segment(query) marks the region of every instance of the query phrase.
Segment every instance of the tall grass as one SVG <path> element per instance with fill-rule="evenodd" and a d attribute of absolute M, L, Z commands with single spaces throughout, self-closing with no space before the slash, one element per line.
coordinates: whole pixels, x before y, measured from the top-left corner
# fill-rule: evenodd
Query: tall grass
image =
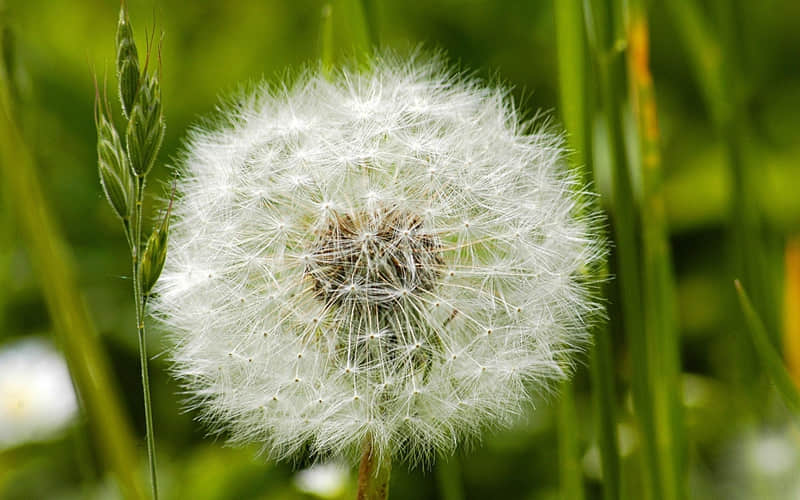
<path fill-rule="evenodd" d="M 649 66 L 649 33 L 644 0 L 631 0 L 627 5 L 627 53 L 630 96 L 636 122 L 641 190 L 642 277 L 644 285 L 644 305 L 645 335 L 647 339 L 647 366 L 651 389 L 656 445 L 664 499 L 681 499 L 687 496 L 686 443 L 682 406 L 680 352 L 673 272 L 666 219 L 662 169 L 654 85 Z"/>
<path fill-rule="evenodd" d="M 675 294 L 665 215 L 654 89 L 648 61 L 648 30 L 643 2 L 606 0 L 589 3 L 576 2 L 555 2 L 557 25 L 561 90 L 564 120 L 575 148 L 582 151 L 582 159 L 591 165 L 594 153 L 592 145 L 595 116 L 601 120 L 606 131 L 602 150 L 609 152 L 611 187 L 610 199 L 605 199 L 613 229 L 614 254 L 611 262 L 616 275 L 610 300 L 619 300 L 621 317 L 611 317 L 613 327 L 624 330 L 631 361 L 630 382 L 641 444 L 639 462 L 641 491 L 636 497 L 656 500 L 685 498 L 686 494 L 685 439 L 681 403 L 679 350 L 674 299 Z M 607 332 L 597 332 L 592 360 L 593 386 L 603 468 L 605 498 L 620 498 L 623 490 L 619 476 L 619 458 L 617 448 L 613 367 L 620 363 L 614 359 Z M 639 155 L 631 158 L 625 130 L 626 110 L 629 105 L 633 108 L 636 129 L 635 140 Z M 599 107 L 590 106 L 593 88 L 599 88 Z M 583 54 L 588 39 L 591 71 L 587 71 Z"/>
<path fill-rule="evenodd" d="M 593 180 L 593 139 L 594 99 L 592 95 L 587 41 L 585 29 L 583 4 L 582 0 L 556 0 L 554 4 L 555 22 L 557 41 L 561 114 L 573 153 L 572 162 L 574 168 L 586 184 Z M 620 498 L 620 469 L 617 436 L 615 376 L 610 331 L 605 324 L 595 329 L 590 362 L 593 406 L 596 414 L 596 438 L 600 450 L 604 498 L 608 500 Z M 577 438 L 579 429 L 575 412 L 574 392 L 570 381 L 562 388 L 558 415 L 561 497 L 565 499 L 580 498 L 584 495 Z"/>
<path fill-rule="evenodd" d="M 143 499 L 147 496 L 139 476 L 138 457 L 129 424 L 122 409 L 108 362 L 80 292 L 65 242 L 51 214 L 50 209 L 38 180 L 33 156 L 27 147 L 16 121 L 7 78 L 0 78 L 0 172 L 8 201 L 24 237 L 31 262 L 37 273 L 58 341 L 64 352 L 82 407 L 103 461 L 118 482 L 122 495 L 128 499 Z"/>
<path fill-rule="evenodd" d="M 694 2 L 671 0 L 664 3 L 672 19 L 672 26 L 694 71 L 697 84 L 703 96 L 711 123 L 723 148 L 724 158 L 732 183 L 727 225 L 728 241 L 725 251 L 732 272 L 751 293 L 757 310 L 761 311 L 773 345 L 778 343 L 777 335 L 780 330 L 777 311 L 779 284 L 774 281 L 768 265 L 769 257 L 765 242 L 768 234 L 761 217 L 758 197 L 754 188 L 759 182 L 754 166 L 750 164 L 748 152 L 749 135 L 747 110 L 746 71 L 737 25 L 741 23 L 741 4 L 737 2 L 718 6 L 713 16 L 703 10 L 702 6 Z M 737 359 L 731 371 L 733 380 L 744 397 L 739 399 L 743 403 L 751 403 L 758 399 L 756 387 L 758 368 L 749 342 L 741 334 L 735 337 Z M 753 411 L 740 408 L 739 414 Z"/>

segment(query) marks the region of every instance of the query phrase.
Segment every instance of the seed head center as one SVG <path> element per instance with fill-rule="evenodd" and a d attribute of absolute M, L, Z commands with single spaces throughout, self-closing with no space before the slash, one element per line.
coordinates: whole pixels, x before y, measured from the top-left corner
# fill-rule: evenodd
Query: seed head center
<path fill-rule="evenodd" d="M 410 212 L 398 210 L 383 209 L 370 212 L 342 213 L 332 212 L 308 254 L 305 273 L 312 283 L 317 296 L 326 303 L 390 307 L 394 303 L 432 290 L 435 286 L 443 264 L 440 254 L 442 249 L 440 240 L 436 235 L 425 231 L 422 218 Z"/>

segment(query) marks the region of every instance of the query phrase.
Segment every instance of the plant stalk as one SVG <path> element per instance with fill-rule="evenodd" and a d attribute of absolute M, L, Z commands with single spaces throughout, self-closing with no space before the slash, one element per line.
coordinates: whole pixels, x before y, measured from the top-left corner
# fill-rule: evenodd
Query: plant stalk
<path fill-rule="evenodd" d="M 388 498 L 391 469 L 391 457 L 379 457 L 373 446 L 372 436 L 369 433 L 364 439 L 358 475 L 358 481 L 357 500 L 385 500 Z"/>
<path fill-rule="evenodd" d="M 571 168 L 580 178 L 582 185 L 592 185 L 594 176 L 593 147 L 593 121 L 595 114 L 595 99 L 592 92 L 595 72 L 589 71 L 588 44 L 584 21 L 586 16 L 582 0 L 553 0 L 556 30 L 559 72 L 559 82 L 561 113 L 568 136 L 569 144 L 574 151 Z M 616 422 L 615 363 L 612 345 L 611 332 L 607 325 L 598 325 L 593 331 L 594 344 L 591 353 L 590 369 L 596 438 L 600 452 L 603 475 L 603 499 L 615 500 L 620 497 L 620 469 Z M 580 467 L 578 429 L 574 393 L 571 382 L 562 387 L 562 399 L 559 405 L 559 436 L 561 497 L 565 499 L 579 499 L 584 497 L 582 473 Z M 608 268 L 604 267 L 600 272 L 601 276 L 608 276 Z M 607 287 L 602 285 L 601 295 L 605 295 Z"/>
<path fill-rule="evenodd" d="M 139 271 L 141 248 L 142 207 L 144 195 L 145 180 L 143 176 L 136 179 L 136 200 L 134 210 L 133 236 L 128 240 L 133 242 L 131 249 L 132 260 L 133 282 L 138 341 L 146 428 L 146 441 L 152 492 L 153 500 L 158 500 L 155 444 L 149 378 L 148 362 L 146 344 L 146 335 L 144 317 L 147 298 L 143 294 Z"/>
<path fill-rule="evenodd" d="M 82 408 L 86 413 L 101 456 L 106 467 L 114 475 L 124 499 L 145 499 L 144 488 L 136 472 L 136 454 L 129 425 L 121 406 L 108 361 L 77 285 L 77 280 L 66 243 L 52 216 L 36 174 L 36 165 L 13 118 L 11 97 L 6 84 L 0 78 L 0 174 L 7 189 L 10 206 L 15 208 L 32 263 L 42 285 L 41 289 L 58 339 L 66 357 Z"/>
<path fill-rule="evenodd" d="M 677 499 L 686 498 L 686 449 L 681 387 L 680 343 L 677 320 L 676 296 L 665 206 L 659 134 L 654 86 L 649 63 L 649 35 L 644 0 L 632 0 L 626 4 L 628 24 L 627 29 L 627 52 L 631 97 L 637 129 L 642 187 L 641 215 L 642 219 L 642 273 L 644 281 L 644 308 L 645 330 L 648 341 L 647 360 L 652 391 L 654 427 L 657 431 L 655 442 L 658 453 L 663 499 Z"/>
<path fill-rule="evenodd" d="M 611 211 L 615 240 L 616 289 L 620 300 L 622 313 L 621 324 L 624 329 L 630 351 L 632 378 L 631 382 L 634 407 L 642 440 L 641 464 L 642 478 L 642 498 L 652 500 L 664 499 L 664 488 L 661 482 L 655 420 L 656 405 L 652 385 L 649 357 L 654 341 L 645 327 L 642 253 L 640 207 L 637 201 L 629 167 L 630 163 L 625 142 L 623 111 L 623 94 L 625 87 L 625 73 L 623 54 L 626 44 L 623 22 L 623 8 L 621 0 L 607 0 L 591 4 L 589 27 L 595 62 L 605 114 L 611 163 L 611 174 L 613 189 L 613 203 Z"/>

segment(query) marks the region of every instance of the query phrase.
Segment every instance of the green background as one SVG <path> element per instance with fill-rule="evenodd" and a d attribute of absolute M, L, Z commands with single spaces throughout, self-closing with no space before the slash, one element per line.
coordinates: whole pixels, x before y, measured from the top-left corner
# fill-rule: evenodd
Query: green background
<path fill-rule="evenodd" d="M 673 17 L 656 2 L 649 6 L 651 58 L 661 134 L 667 212 L 677 284 L 690 465 L 689 489 L 693 498 L 790 498 L 792 474 L 768 474 L 749 462 L 748 448 L 765 434 L 792 435 L 795 471 L 800 465 L 796 431 L 786 431 L 789 418 L 778 398 L 762 380 L 757 398 L 733 391 L 734 338 L 743 334 L 728 258 L 726 229 L 734 200 L 721 139 L 716 133 Z M 13 33 L 14 75 L 19 126 L 33 155 L 46 200 L 68 244 L 80 287 L 113 369 L 114 383 L 134 428 L 145 478 L 144 432 L 128 250 L 118 222 L 103 197 L 97 177 L 92 74 L 109 74 L 109 88 L 114 89 L 114 37 L 119 5 L 117 1 L 9 0 L 0 14 Z M 145 53 L 145 31 L 164 33 L 161 53 L 163 105 L 167 126 L 165 142 L 151 182 L 147 211 L 152 217 L 163 204 L 172 164 L 188 128 L 213 111 L 219 100 L 243 84 L 264 79 L 275 82 L 320 58 L 323 1 L 190 1 L 130 2 L 131 17 L 141 54 Z M 754 173 L 747 192 L 763 215 L 763 242 L 769 256 L 770 310 L 761 311 L 776 336 L 781 330 L 781 314 L 800 314 L 795 308 L 782 312 L 784 242 L 800 231 L 800 3 L 790 0 L 697 2 L 712 32 L 725 14 L 736 18 L 735 46 L 724 46 L 736 69 L 736 81 L 724 82 L 743 96 L 746 120 L 746 158 Z M 541 109 L 559 122 L 557 56 L 553 7 L 551 1 L 382 1 L 369 2 L 368 20 L 380 46 L 407 52 L 422 44 L 423 50 L 444 50 L 452 64 L 489 81 L 511 87 L 514 99 L 528 116 Z M 179 388 L 169 376 L 162 333 L 150 329 L 151 376 L 160 476 L 164 498 L 302 498 L 290 481 L 297 464 L 271 464 L 258 455 L 258 445 L 240 450 L 224 446 L 224 439 L 204 436 L 204 428 L 182 409 Z M 451 464 L 467 498 L 557 498 L 558 474 L 555 398 L 543 399 L 510 430 L 487 433 L 482 442 L 463 448 Z M 114 485 L 105 475 L 92 430 L 82 417 L 54 440 L 0 451 L 0 498 L 115 498 Z M 42 291 L 49 283 L 36 274 L 13 210 L 15 201 L 4 189 L 0 206 L 0 347 L 18 337 L 53 335 Z M 593 424 L 586 367 L 576 377 L 580 448 L 588 497 L 599 498 L 601 486 L 592 460 Z M 624 444 L 623 471 L 634 468 L 637 447 L 628 392 L 630 372 L 621 335 L 616 335 L 618 404 Z M 438 498 L 443 494 L 437 471 L 394 465 L 392 498 Z M 332 2 L 336 55 L 347 54 L 352 15 L 347 4 Z M 597 187 L 606 195 L 607 185 L 601 174 Z"/>

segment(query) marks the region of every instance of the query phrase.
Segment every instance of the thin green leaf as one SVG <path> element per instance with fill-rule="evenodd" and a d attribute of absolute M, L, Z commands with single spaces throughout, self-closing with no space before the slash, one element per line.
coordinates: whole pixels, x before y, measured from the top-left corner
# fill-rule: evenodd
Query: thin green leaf
<path fill-rule="evenodd" d="M 738 296 L 748 327 L 750 341 L 761 364 L 771 381 L 775 386 L 788 408 L 795 414 L 800 415 L 800 394 L 794 384 L 781 356 L 773 346 L 763 322 L 753 306 L 743 286 L 737 278 L 734 283 Z"/>

